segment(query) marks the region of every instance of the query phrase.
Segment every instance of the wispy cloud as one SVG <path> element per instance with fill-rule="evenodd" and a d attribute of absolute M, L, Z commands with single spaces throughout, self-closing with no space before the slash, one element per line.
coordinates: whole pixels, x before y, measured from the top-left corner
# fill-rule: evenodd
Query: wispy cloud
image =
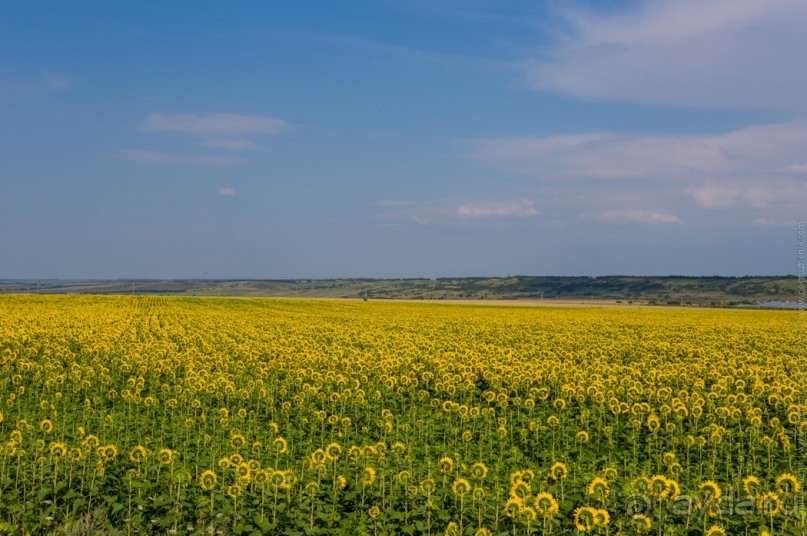
<path fill-rule="evenodd" d="M 807 181 L 800 181 L 787 178 L 774 178 L 765 180 L 752 180 L 742 179 L 731 182 L 726 181 L 722 183 L 708 183 L 691 190 L 691 194 L 700 206 L 711 209 L 727 209 L 739 207 L 762 209 L 776 208 L 781 209 L 795 202 L 801 203 L 803 207 L 807 200 Z"/>
<path fill-rule="evenodd" d="M 275 117 L 226 113 L 213 113 L 202 115 L 175 115 L 153 114 L 147 116 L 138 129 L 144 132 L 163 134 L 176 134 L 190 136 L 194 145 L 232 151 L 256 151 L 261 149 L 256 139 L 261 136 L 276 135 L 293 128 L 289 122 Z"/>
<path fill-rule="evenodd" d="M 258 148 L 256 143 L 247 139 L 211 139 L 203 142 L 202 145 L 209 147 L 233 150 L 244 151 L 256 150 Z"/>
<path fill-rule="evenodd" d="M 457 215 L 464 218 L 509 217 L 527 217 L 536 216 L 540 214 L 531 200 L 524 199 L 513 201 L 487 201 L 471 203 L 464 203 L 457 206 Z"/>
<path fill-rule="evenodd" d="M 807 164 L 795 164 L 787 167 L 784 171 L 789 173 L 800 174 L 807 173 Z"/>
<path fill-rule="evenodd" d="M 619 211 L 610 211 L 592 215 L 586 215 L 586 217 L 592 217 L 603 222 L 616 223 L 624 222 L 631 223 L 660 224 L 680 224 L 684 222 L 678 216 L 671 214 L 641 210 L 623 210 Z"/>
<path fill-rule="evenodd" d="M 174 132 L 205 136 L 239 137 L 260 134 L 276 134 L 290 128 L 290 124 L 284 120 L 272 117 L 243 115 L 228 113 L 213 113 L 205 115 L 170 115 L 152 114 L 146 117 L 141 130 L 149 132 Z"/>
<path fill-rule="evenodd" d="M 796 122 L 753 127 L 720 134 L 680 135 L 597 133 L 546 137 L 479 140 L 469 143 L 469 157 L 494 168 L 534 177 L 542 199 L 555 199 L 557 205 L 573 210 L 575 206 L 590 214 L 606 215 L 601 219 L 627 221 L 653 221 L 652 214 L 677 214 L 697 208 L 710 210 L 731 209 L 771 212 L 754 217 L 793 216 L 807 205 L 807 177 L 803 171 L 803 149 L 807 144 L 807 123 Z M 636 212 L 635 206 L 655 208 Z"/>
<path fill-rule="evenodd" d="M 62 72 L 50 71 L 46 71 L 36 75 L 23 77 L 16 76 L 6 77 L 7 76 L 0 77 L 0 96 L 29 95 L 41 95 L 60 92 L 68 89 L 74 85 L 77 78 L 75 75 Z"/>
<path fill-rule="evenodd" d="M 245 163 L 247 160 L 240 157 L 217 155 L 180 155 L 148 150 L 130 149 L 128 150 L 120 150 L 113 154 L 115 157 L 120 159 L 151 164 L 169 164 L 192 165 L 228 165 Z"/>
<path fill-rule="evenodd" d="M 796 220 L 774 219 L 762 217 L 754 218 L 753 224 L 757 226 L 766 228 L 769 227 L 790 227 L 792 228 L 796 226 Z"/>
<path fill-rule="evenodd" d="M 204 115 L 172 115 L 154 114 L 148 115 L 138 129 L 144 132 L 162 134 L 174 133 L 191 137 L 192 145 L 232 151 L 255 151 L 260 149 L 253 137 L 263 135 L 274 135 L 292 128 L 291 124 L 284 120 L 272 117 L 243 115 L 228 113 L 212 113 Z M 116 156 L 124 159 L 154 164 L 228 165 L 248 162 L 246 158 L 227 155 L 182 155 L 146 149 L 127 149 L 116 152 Z"/>
<path fill-rule="evenodd" d="M 387 200 L 382 200 L 376 203 L 376 206 L 385 207 L 393 207 L 410 206 L 414 204 L 414 202 L 410 201 L 394 199 L 385 199 Z"/>
<path fill-rule="evenodd" d="M 224 196 L 231 197 L 236 196 L 237 191 L 233 188 L 227 187 L 221 187 L 223 188 L 219 188 L 218 192 L 220 196 Z"/>
<path fill-rule="evenodd" d="M 505 138 L 473 141 L 469 143 L 471 157 L 489 164 L 515 173 L 545 177 L 590 179 L 643 178 L 647 179 L 691 177 L 700 174 L 747 174 L 800 172 L 803 159 L 803 149 L 807 144 L 807 123 L 786 123 L 753 127 L 720 134 L 686 135 L 659 135 L 643 133 L 624 134 L 604 133 L 528 138 Z"/>
<path fill-rule="evenodd" d="M 452 198 L 431 200 L 419 203 L 410 201 L 388 200 L 377 203 L 376 206 L 384 207 L 389 209 L 378 216 L 399 220 L 407 220 L 418 224 L 437 223 L 446 223 L 468 221 L 475 219 L 499 219 L 532 217 L 540 214 L 533 201 L 528 199 L 508 200 L 486 200 L 470 201 L 463 199 Z"/>
<path fill-rule="evenodd" d="M 799 67 L 803 64 L 802 50 L 807 49 L 807 2 L 799 0 L 641 0 L 623 11 L 567 10 L 562 12 L 568 31 L 558 36 L 554 47 L 542 50 L 524 62 L 526 80 L 535 89 L 559 92 L 587 99 L 599 99 L 704 107 L 781 110 L 807 112 L 807 103 L 802 90 L 807 84 L 807 70 Z"/>

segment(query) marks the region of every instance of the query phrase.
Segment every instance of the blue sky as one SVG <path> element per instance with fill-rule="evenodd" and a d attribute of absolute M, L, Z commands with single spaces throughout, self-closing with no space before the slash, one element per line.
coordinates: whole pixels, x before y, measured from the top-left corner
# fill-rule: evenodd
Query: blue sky
<path fill-rule="evenodd" d="M 469 0 L 120 2 L 8 0 L 0 4 L 0 214 L 3 238 L 0 277 L 60 278 L 166 278 L 425 277 L 523 274 L 536 275 L 769 275 L 795 273 L 796 221 L 807 217 L 807 67 L 801 55 L 807 48 L 807 3 L 800 0 L 496 1 Z"/>

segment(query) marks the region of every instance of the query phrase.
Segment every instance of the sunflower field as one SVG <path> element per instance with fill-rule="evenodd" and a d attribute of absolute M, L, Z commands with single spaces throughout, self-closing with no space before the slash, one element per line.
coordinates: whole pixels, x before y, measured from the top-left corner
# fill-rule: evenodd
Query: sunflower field
<path fill-rule="evenodd" d="M 351 301 L 21 295 L 0 297 L 0 534 L 72 534 L 100 532 L 128 534 L 212 534 L 527 535 L 531 534 L 800 535 L 807 533 L 804 502 L 805 368 L 797 312 L 666 308 L 535 308 Z"/>

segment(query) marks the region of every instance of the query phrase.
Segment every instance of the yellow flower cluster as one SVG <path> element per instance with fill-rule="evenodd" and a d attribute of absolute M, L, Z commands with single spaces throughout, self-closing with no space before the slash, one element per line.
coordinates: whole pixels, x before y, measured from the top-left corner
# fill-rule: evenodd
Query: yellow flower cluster
<path fill-rule="evenodd" d="M 24 533 L 52 533 L 62 530 L 47 519 L 73 521 L 85 513 L 69 509 L 79 494 L 87 505 L 109 497 L 109 526 L 141 522 L 132 532 L 149 533 L 151 519 L 170 513 L 171 524 L 246 519 L 243 531 L 268 533 L 367 532 L 497 534 L 608 532 L 619 527 L 641 532 L 673 524 L 707 527 L 700 518 L 665 517 L 662 510 L 685 498 L 719 522 L 705 532 L 722 532 L 721 496 L 741 493 L 753 500 L 751 528 L 803 530 L 803 519 L 788 517 L 803 496 L 798 443 L 807 431 L 803 393 L 807 378 L 799 362 L 796 316 L 787 311 L 518 308 L 373 302 L 75 296 L 0 296 L 0 492 L 0 520 L 10 519 Z M 656 510 L 625 514 L 621 498 L 626 492 L 643 495 Z"/>

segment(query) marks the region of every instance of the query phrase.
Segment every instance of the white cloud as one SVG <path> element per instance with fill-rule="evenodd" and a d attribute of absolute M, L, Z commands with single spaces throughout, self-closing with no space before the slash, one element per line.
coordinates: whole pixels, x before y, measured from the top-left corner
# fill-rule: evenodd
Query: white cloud
<path fill-rule="evenodd" d="M 205 115 L 170 115 L 152 114 L 148 116 L 140 130 L 151 132 L 175 132 L 207 136 L 237 137 L 260 134 L 275 134 L 290 128 L 290 124 L 284 120 L 265 116 L 253 116 L 228 113 L 214 113 Z"/>
<path fill-rule="evenodd" d="M 246 151 L 251 150 L 256 150 L 257 146 L 255 142 L 245 139 L 212 139 L 204 142 L 202 145 L 209 147 L 220 148 L 232 150 Z"/>
<path fill-rule="evenodd" d="M 730 182 L 704 184 L 691 190 L 691 194 L 700 206 L 711 209 L 726 209 L 739 207 L 761 209 L 777 208 L 782 209 L 795 202 L 804 205 L 807 201 L 807 183 L 787 178 L 776 178 L 765 180 L 752 180 L 742 179 Z"/>
<path fill-rule="evenodd" d="M 119 150 L 113 155 L 117 158 L 138 162 L 153 164 L 176 164 L 199 165 L 228 165 L 245 163 L 246 159 L 238 157 L 213 155 L 180 155 L 148 150 L 131 149 L 129 150 Z"/>
<path fill-rule="evenodd" d="M 471 157 L 494 166 L 516 173 L 543 177 L 591 179 L 639 178 L 656 179 L 662 177 L 686 178 L 700 175 L 736 173 L 749 174 L 771 173 L 778 174 L 795 165 L 797 171 L 803 158 L 803 149 L 807 144 L 807 123 L 798 122 L 758 126 L 721 134 L 675 135 L 597 133 L 569 136 L 555 136 L 539 138 L 510 138 L 475 141 L 470 143 Z"/>
<path fill-rule="evenodd" d="M 700 205 L 706 208 L 730 208 L 739 204 L 748 204 L 759 208 L 763 208 L 767 206 L 767 193 L 765 189 L 742 188 L 735 185 L 706 184 L 693 191 L 693 196 Z"/>
<path fill-rule="evenodd" d="M 252 138 L 263 135 L 274 135 L 293 128 L 291 124 L 282 119 L 265 116 L 255 116 L 226 113 L 212 113 L 204 115 L 172 115 L 154 114 L 148 115 L 140 127 L 140 131 L 155 133 L 176 133 L 197 137 L 199 145 L 232 151 L 254 151 L 259 149 L 258 144 Z"/>
<path fill-rule="evenodd" d="M 789 166 L 785 169 L 786 172 L 799 174 L 806 173 L 807 173 L 807 164 L 797 164 Z"/>
<path fill-rule="evenodd" d="M 755 211 L 754 217 L 797 217 L 807 205 L 807 178 L 804 173 L 803 155 L 807 142 L 807 123 L 795 122 L 752 127 L 720 134 L 678 135 L 596 133 L 535 138 L 509 138 L 472 141 L 468 144 L 470 157 L 493 168 L 534 177 L 536 192 L 543 200 L 547 209 L 551 206 L 564 210 L 582 210 L 589 214 L 606 214 L 605 219 L 628 221 L 653 220 L 652 215 L 683 214 L 686 221 L 695 220 L 690 212 L 694 209 Z M 638 206 L 654 208 L 638 214 L 633 208 Z"/>
<path fill-rule="evenodd" d="M 400 200 L 396 199 L 386 199 L 376 203 L 376 206 L 388 207 L 392 207 L 409 206 L 415 203 L 411 201 Z"/>
<path fill-rule="evenodd" d="M 24 77 L 11 76 L 9 77 L 0 77 L 0 97 L 19 95 L 23 96 L 28 95 L 34 96 L 64 91 L 73 86 L 76 80 L 76 75 L 53 71 L 47 71 L 35 75 Z"/>
<path fill-rule="evenodd" d="M 641 210 L 622 210 L 620 211 L 611 211 L 605 212 L 595 215 L 596 219 L 606 222 L 613 223 L 621 222 L 634 223 L 665 224 L 680 224 L 684 222 L 678 217 L 672 214 Z"/>
<path fill-rule="evenodd" d="M 763 217 L 759 217 L 754 219 L 753 223 L 760 227 L 795 227 L 797 223 L 796 220 L 784 220 L 772 219 Z"/>
<path fill-rule="evenodd" d="M 418 224 L 459 222 L 482 218 L 497 219 L 532 217 L 540 214 L 533 201 L 528 199 L 508 200 L 488 200 L 472 201 L 456 199 L 439 199 L 418 203 L 395 200 L 389 200 L 380 202 L 375 205 L 391 209 L 379 215 L 382 217 L 407 220 Z"/>
<path fill-rule="evenodd" d="M 231 197 L 236 195 L 236 190 L 233 188 L 225 187 L 221 187 L 223 188 L 219 188 L 218 192 L 220 196 L 229 196 Z"/>
<path fill-rule="evenodd" d="M 570 31 L 558 36 L 555 46 L 541 52 L 524 62 L 526 80 L 534 89 L 554 91 L 588 99 L 602 99 L 703 107 L 747 109 L 772 109 L 801 112 L 807 111 L 807 100 L 803 96 L 803 89 L 807 84 L 807 69 L 803 69 L 803 51 L 807 49 L 807 3 L 802 0 L 639 0 L 628 9 L 617 12 L 582 10 L 561 12 Z"/>
<path fill-rule="evenodd" d="M 65 73 L 55 72 L 47 72 L 42 75 L 42 84 L 41 86 L 44 91 L 51 92 L 56 92 L 65 90 L 74 84 L 74 77 Z"/>
<path fill-rule="evenodd" d="M 536 216 L 540 214 L 532 201 L 525 199 L 514 201 L 489 201 L 461 204 L 456 207 L 457 215 L 464 218 L 491 217 L 525 217 Z"/>

